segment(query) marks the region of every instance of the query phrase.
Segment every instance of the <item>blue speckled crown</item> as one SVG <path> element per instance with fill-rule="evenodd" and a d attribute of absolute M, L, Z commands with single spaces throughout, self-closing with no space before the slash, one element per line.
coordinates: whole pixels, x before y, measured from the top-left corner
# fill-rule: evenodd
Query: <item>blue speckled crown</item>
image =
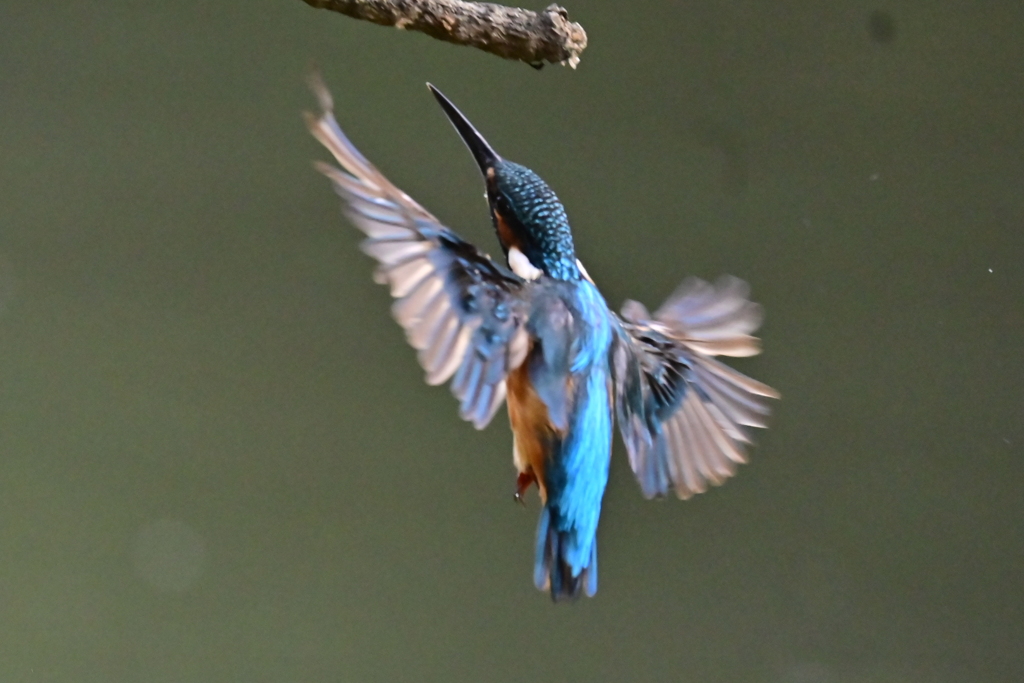
<path fill-rule="evenodd" d="M 531 237 L 531 244 L 524 245 L 524 253 L 531 262 L 542 269 L 551 277 L 566 280 L 580 279 L 570 227 L 564 208 L 551 188 L 534 172 L 519 164 L 502 159 L 496 165 L 496 188 L 507 198 L 516 218 Z"/>

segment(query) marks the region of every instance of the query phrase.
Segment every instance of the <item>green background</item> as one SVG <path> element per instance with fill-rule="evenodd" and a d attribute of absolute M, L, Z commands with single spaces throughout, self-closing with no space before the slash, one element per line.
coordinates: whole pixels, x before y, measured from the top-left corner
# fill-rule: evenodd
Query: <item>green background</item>
<path fill-rule="evenodd" d="M 578 70 L 529 66 L 306 7 L 300 0 L 36 3 L 20 0 L 0 9 L 0 682 L 639 681 L 826 683 L 1018 682 L 1024 677 L 1024 399 L 1024 45 L 1020 2 L 569 2 L 591 40 Z M 434 82 L 462 108 L 501 154 L 538 170 L 566 203 L 581 257 L 615 309 L 628 296 L 655 307 L 687 273 L 711 279 L 726 271 L 747 280 L 767 312 L 764 355 L 735 365 L 783 392 L 772 424 L 735 481 L 688 502 L 644 502 L 618 442 L 601 526 L 601 587 L 596 598 L 556 607 L 531 584 L 536 498 L 524 510 L 512 502 L 511 438 L 502 415 L 483 433 L 460 421 L 448 390 L 427 387 L 336 199 L 309 161 L 327 156 L 307 134 L 298 113 L 315 105 L 302 80 L 312 63 L 322 69 L 350 137 L 391 179 L 469 239 L 496 253 L 477 168 L 423 85 Z"/>

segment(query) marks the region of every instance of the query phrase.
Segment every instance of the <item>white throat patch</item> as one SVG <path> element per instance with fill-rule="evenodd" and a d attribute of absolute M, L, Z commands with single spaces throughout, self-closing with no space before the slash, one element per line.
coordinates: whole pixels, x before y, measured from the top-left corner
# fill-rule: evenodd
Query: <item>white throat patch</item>
<path fill-rule="evenodd" d="M 522 252 L 516 247 L 509 248 L 507 260 L 510 267 L 514 273 L 525 280 L 530 281 L 538 279 L 543 273 L 540 269 L 536 268 Z"/>

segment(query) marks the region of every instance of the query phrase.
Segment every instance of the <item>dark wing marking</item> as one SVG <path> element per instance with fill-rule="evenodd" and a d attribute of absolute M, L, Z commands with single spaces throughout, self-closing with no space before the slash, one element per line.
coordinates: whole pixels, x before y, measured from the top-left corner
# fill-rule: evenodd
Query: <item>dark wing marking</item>
<path fill-rule="evenodd" d="M 480 429 L 487 425 L 505 398 L 507 372 L 521 364 L 529 348 L 525 329 L 526 307 L 521 295 L 524 281 L 495 263 L 448 228 L 383 176 L 349 141 L 334 119 L 332 98 L 318 77 L 310 81 L 323 111 L 319 117 L 308 113 L 306 119 L 310 131 L 333 155 L 342 168 L 318 162 L 315 167 L 331 180 L 337 193 L 344 199 L 346 216 L 368 237 L 360 247 L 380 263 L 373 277 L 379 283 L 389 285 L 395 301 L 391 311 L 406 332 L 410 344 L 416 349 L 428 383 L 438 385 L 454 376 L 451 388 L 460 403 L 460 415 Z"/>
<path fill-rule="evenodd" d="M 749 286 L 734 277 L 723 277 L 714 285 L 695 278 L 687 279 L 652 317 L 638 301 L 625 302 L 611 358 L 615 381 L 617 417 L 633 470 L 646 497 L 662 496 L 672 489 L 683 499 L 706 490 L 708 484 L 718 485 L 735 472 L 736 464 L 746 462 L 744 447 L 751 443 L 750 429 L 767 427 L 768 400 L 780 398 L 775 390 L 720 363 L 713 356 L 751 356 L 760 352 L 758 340 L 751 335 L 761 323 L 761 308 L 748 300 Z"/>

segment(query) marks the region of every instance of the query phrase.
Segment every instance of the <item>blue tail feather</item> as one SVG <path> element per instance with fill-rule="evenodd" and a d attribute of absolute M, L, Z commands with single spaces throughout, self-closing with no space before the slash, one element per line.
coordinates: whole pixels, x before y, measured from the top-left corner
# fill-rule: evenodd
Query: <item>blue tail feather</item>
<path fill-rule="evenodd" d="M 559 530 L 561 520 L 557 512 L 549 505 L 544 505 L 538 522 L 534 577 L 535 584 L 539 590 L 548 590 L 553 600 L 574 599 L 584 592 L 589 598 L 597 592 L 597 546 L 596 539 L 591 540 L 589 557 L 585 565 L 574 569 L 573 556 L 578 553 L 578 539 L 574 530 L 566 531 Z"/>
<path fill-rule="evenodd" d="M 547 590 L 549 584 L 550 562 L 550 555 L 548 551 L 548 538 L 550 523 L 550 516 L 549 509 L 546 505 L 542 508 L 538 523 L 535 556 L 534 578 L 535 586 L 540 590 Z"/>

